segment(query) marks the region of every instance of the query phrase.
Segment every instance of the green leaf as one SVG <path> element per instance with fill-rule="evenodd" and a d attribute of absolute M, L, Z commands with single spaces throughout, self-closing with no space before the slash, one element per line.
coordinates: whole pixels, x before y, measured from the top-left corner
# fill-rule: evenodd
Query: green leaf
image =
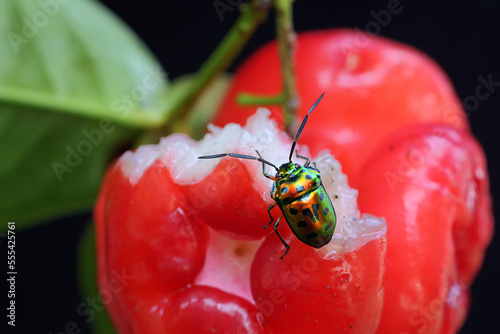
<path fill-rule="evenodd" d="M 106 166 L 118 148 L 133 141 L 142 130 L 162 126 L 165 118 L 167 78 L 161 67 L 140 40 L 113 14 L 96 2 L 88 0 L 49 0 L 43 1 L 21 0 L 2 0 L 0 6 L 0 118 L 0 221 L 17 221 L 20 228 L 62 215 L 91 208 Z"/>
<path fill-rule="evenodd" d="M 95 231 L 94 224 L 91 220 L 86 228 L 81 238 L 78 250 L 78 283 L 79 283 L 81 299 L 85 301 L 88 297 L 96 299 L 99 306 L 104 305 L 101 299 L 97 285 L 96 256 Z M 93 333 L 98 334 L 112 334 L 117 333 L 113 325 L 105 308 L 90 308 L 90 305 L 89 308 L 85 314 L 87 315 L 86 321 L 88 321 Z"/>

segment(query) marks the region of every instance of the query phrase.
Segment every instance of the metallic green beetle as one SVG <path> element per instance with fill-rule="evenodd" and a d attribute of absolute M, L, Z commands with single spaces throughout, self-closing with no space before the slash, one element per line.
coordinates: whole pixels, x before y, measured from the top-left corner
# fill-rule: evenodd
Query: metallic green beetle
<path fill-rule="evenodd" d="M 311 113 L 323 97 L 324 92 L 313 105 L 304 118 L 295 137 L 290 151 L 289 162 L 283 164 L 278 168 L 273 164 L 263 159 L 257 150 L 258 157 L 233 153 L 224 153 L 199 157 L 199 159 L 212 159 L 227 156 L 244 159 L 261 161 L 264 177 L 275 181 L 271 190 L 271 197 L 275 202 L 268 207 L 268 213 L 271 221 L 263 227 L 265 228 L 275 221 L 271 212 L 275 205 L 279 207 L 289 226 L 298 239 L 312 247 L 319 248 L 329 243 L 332 237 L 336 224 L 336 216 L 334 208 L 322 183 L 319 170 L 315 167 L 310 166 L 310 159 L 300 155 L 296 151 L 296 157 L 307 161 L 302 165 L 291 162 L 296 143 Z M 287 254 L 290 248 L 278 231 L 279 219 L 274 224 L 274 230 L 287 250 L 280 258 L 282 259 Z M 269 165 L 276 169 L 277 173 L 273 176 L 265 172 L 265 165 Z"/>

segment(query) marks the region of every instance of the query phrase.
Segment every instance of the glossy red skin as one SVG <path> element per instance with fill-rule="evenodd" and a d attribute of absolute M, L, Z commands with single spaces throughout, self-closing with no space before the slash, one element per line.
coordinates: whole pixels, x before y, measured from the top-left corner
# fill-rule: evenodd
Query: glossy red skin
<path fill-rule="evenodd" d="M 373 37 L 361 32 L 337 29 L 298 34 L 295 57 L 297 90 L 301 102 L 298 115 L 299 122 L 321 93 L 326 92 L 324 98 L 312 114 L 299 142 L 308 145 L 313 156 L 323 149 L 329 149 L 342 164 L 343 170 L 352 179 L 366 160 L 388 134 L 406 125 L 424 122 L 434 122 L 446 124 L 462 130 L 468 129 L 468 124 L 458 99 L 449 80 L 441 69 L 429 57 L 406 45 L 378 37 Z M 255 112 L 255 106 L 245 107 L 238 104 L 235 99 L 240 92 L 269 95 L 278 94 L 282 86 L 281 71 L 276 44 L 272 42 L 265 45 L 249 57 L 236 72 L 228 93 L 213 124 L 221 126 L 231 122 L 244 124 L 247 118 Z M 282 108 L 277 106 L 268 106 L 279 125 L 284 124 Z"/>
<path fill-rule="evenodd" d="M 302 243 L 287 229 L 281 229 L 285 239 L 292 249 L 286 256 L 286 261 L 280 260 L 276 255 L 276 249 L 283 248 L 281 242 L 272 235 L 268 236 L 256 255 L 251 271 L 252 292 L 258 308 L 276 333 L 374 333 L 380 319 L 383 301 L 383 282 L 385 246 L 385 238 L 378 238 L 351 252 L 347 252 L 333 259 L 327 260 L 322 257 L 312 248 Z"/>
<path fill-rule="evenodd" d="M 402 129 L 391 136 L 367 162 L 362 170 L 363 177 L 355 185 L 359 190 L 359 204 L 362 211 L 385 217 L 388 225 L 384 307 L 380 327 L 376 333 L 456 333 L 465 319 L 469 298 L 468 288 L 480 268 L 485 250 L 491 239 L 493 224 L 485 160 L 481 149 L 471 136 L 443 125 L 427 124 Z M 472 196 L 472 191 L 477 192 L 477 196 Z"/>

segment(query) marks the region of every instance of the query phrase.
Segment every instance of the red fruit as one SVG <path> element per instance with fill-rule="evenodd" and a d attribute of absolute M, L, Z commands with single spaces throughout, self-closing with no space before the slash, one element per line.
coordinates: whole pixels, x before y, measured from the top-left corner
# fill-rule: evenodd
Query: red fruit
<path fill-rule="evenodd" d="M 301 120 L 314 100 L 325 90 L 325 97 L 308 122 L 307 129 L 301 137 L 301 143 L 308 145 L 313 155 L 324 149 L 329 149 L 341 163 L 347 175 L 354 177 L 359 168 L 388 134 L 406 125 L 427 122 L 444 123 L 465 131 L 469 127 L 458 99 L 449 80 L 441 69 L 430 58 L 411 47 L 385 39 L 350 30 L 326 30 L 298 34 L 295 57 L 297 89 L 301 103 L 297 119 Z M 213 124 L 221 126 L 229 122 L 244 124 L 249 115 L 254 113 L 256 107 L 243 107 L 236 102 L 237 94 L 244 93 L 271 95 L 280 93 L 282 86 L 281 72 L 276 43 L 272 42 L 264 46 L 248 58 L 236 72 L 228 93 Z M 284 124 L 281 107 L 269 106 L 272 116 L 280 125 Z"/>
<path fill-rule="evenodd" d="M 95 211 L 97 227 L 100 289 L 110 294 L 106 306 L 120 333 L 195 332 L 294 333 L 455 333 L 464 321 L 469 298 L 468 289 L 478 270 L 492 233 L 492 217 L 485 160 L 481 149 L 468 132 L 467 121 L 447 78 L 430 59 L 407 46 L 355 32 L 342 30 L 299 34 L 297 56 L 298 91 L 303 103 L 299 118 L 324 90 L 327 94 L 311 116 L 300 140 L 300 144 L 309 144 L 313 155 L 304 147 L 298 147 L 301 154 L 314 157 L 318 151 L 328 147 L 340 161 L 360 192 L 361 211 L 385 217 L 388 231 L 386 242 L 384 223 L 370 215 L 360 216 L 356 202 L 357 192 L 349 187 L 337 161 L 324 152 L 314 159 L 321 171 L 323 183 L 337 212 L 338 224 L 331 242 L 323 248 L 316 250 L 298 241 L 283 220 L 278 228 L 292 250 L 280 261 L 285 248 L 271 228 L 261 229 L 269 220 L 266 210 L 271 202 L 269 195 L 271 184 L 263 175 L 259 162 L 229 158 L 222 160 L 197 160 L 200 155 L 233 152 L 252 155 L 257 148 L 264 158 L 276 164 L 287 161 L 291 139 L 278 131 L 261 110 L 242 128 L 232 123 L 222 129 L 213 127 L 203 141 L 196 143 L 182 135 L 171 135 L 159 144 L 140 147 L 135 153 L 128 152 L 112 166 L 102 187 Z M 276 47 L 272 44 L 261 49 L 244 64 L 235 76 L 231 90 L 216 120 L 217 125 L 233 121 L 242 124 L 256 109 L 236 106 L 233 99 L 240 92 L 271 94 L 280 92 L 281 82 Z M 272 107 L 272 118 L 282 120 L 281 109 Z"/>
<path fill-rule="evenodd" d="M 486 164 L 481 149 L 471 136 L 445 126 L 428 124 L 405 128 L 393 134 L 367 162 L 362 170 L 363 178 L 357 184 L 360 194 L 359 201 L 361 209 L 386 218 L 388 224 L 384 306 L 382 320 L 377 333 L 456 333 L 465 319 L 469 298 L 468 288 L 481 266 L 485 249 L 491 240 L 492 232 L 492 221 Z"/>

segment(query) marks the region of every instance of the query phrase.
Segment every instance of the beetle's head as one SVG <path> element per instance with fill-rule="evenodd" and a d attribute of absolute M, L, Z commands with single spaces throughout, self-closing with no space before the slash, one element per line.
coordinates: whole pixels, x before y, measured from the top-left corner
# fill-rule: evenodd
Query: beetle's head
<path fill-rule="evenodd" d="M 297 171 L 300 167 L 300 164 L 288 162 L 289 163 L 285 163 L 280 166 L 276 175 L 276 177 L 285 177 L 290 175 Z"/>

